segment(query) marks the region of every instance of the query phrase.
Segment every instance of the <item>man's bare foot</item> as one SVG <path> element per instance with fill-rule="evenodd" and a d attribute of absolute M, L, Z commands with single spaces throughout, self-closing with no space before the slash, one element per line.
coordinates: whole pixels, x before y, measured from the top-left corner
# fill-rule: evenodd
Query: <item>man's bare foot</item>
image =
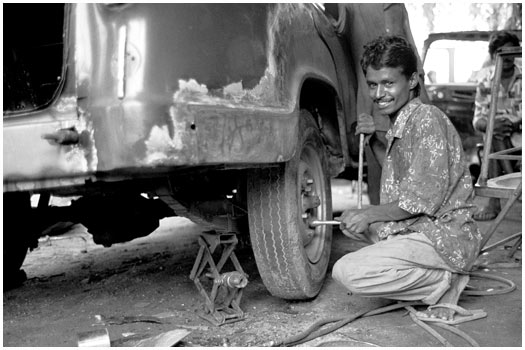
<path fill-rule="evenodd" d="M 450 304 L 457 305 L 461 294 L 465 288 L 469 280 L 469 275 L 457 274 L 453 273 L 451 280 L 451 285 L 449 289 L 439 300 L 438 304 Z M 434 318 L 440 318 L 444 320 L 453 320 L 454 318 L 455 311 L 449 308 L 440 307 L 437 307 L 421 312 L 423 314 L 427 317 Z"/>
<path fill-rule="evenodd" d="M 489 198 L 487 204 L 479 208 L 472 216 L 475 220 L 480 221 L 489 221 L 495 219 L 501 210 L 501 206 L 500 203 L 499 198 Z"/>

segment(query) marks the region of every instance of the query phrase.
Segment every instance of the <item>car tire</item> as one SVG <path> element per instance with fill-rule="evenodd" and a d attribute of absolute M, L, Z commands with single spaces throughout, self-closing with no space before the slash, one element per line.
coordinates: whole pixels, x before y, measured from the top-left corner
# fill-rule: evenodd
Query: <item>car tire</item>
<path fill-rule="evenodd" d="M 29 193 L 8 193 L 4 195 L 4 222 L 3 245 L 3 289 L 8 290 L 20 286 L 27 278 L 25 272 L 20 269 L 25 259 L 30 245 L 31 233 L 32 231 L 30 226 L 32 222 L 31 217 L 31 206 Z"/>
<path fill-rule="evenodd" d="M 331 249 L 332 227 L 328 225 L 311 228 L 308 222 L 315 219 L 322 220 L 332 219 L 331 190 L 327 158 L 319 130 L 312 115 L 306 111 L 300 111 L 299 142 L 296 154 L 291 160 L 278 166 L 252 170 L 248 177 L 248 210 L 250 237 L 258 269 L 263 282 L 271 294 L 280 298 L 296 300 L 313 298 L 320 292 L 327 270 Z"/>

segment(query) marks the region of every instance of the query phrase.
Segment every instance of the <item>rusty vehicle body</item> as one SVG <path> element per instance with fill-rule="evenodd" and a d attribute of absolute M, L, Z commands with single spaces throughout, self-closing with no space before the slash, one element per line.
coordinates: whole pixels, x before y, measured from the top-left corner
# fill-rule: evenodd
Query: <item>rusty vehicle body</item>
<path fill-rule="evenodd" d="M 312 298 L 318 294 L 324 280 L 330 256 L 332 227 L 310 225 L 313 220 L 332 220 L 330 179 L 353 165 L 350 126 L 356 118 L 358 68 L 345 35 L 368 35 L 368 29 L 349 34 L 340 29 L 349 28 L 341 11 L 351 11 L 351 6 L 306 4 L 111 4 L 78 3 L 74 4 L 4 4 L 4 62 L 4 116 L 3 120 L 4 200 L 4 286 L 22 278 L 20 267 L 29 248 L 35 248 L 40 235 L 58 222 L 81 223 L 93 237 L 95 243 L 109 246 L 153 233 L 162 218 L 176 215 L 187 217 L 207 231 L 248 234 L 262 280 L 273 295 L 289 299 Z M 381 3 L 374 17 L 366 20 L 380 34 L 385 22 Z M 50 200 L 61 197 L 74 198 L 68 206 L 50 206 Z"/>
<path fill-rule="evenodd" d="M 316 5 L 308 4 L 74 4 L 5 4 L 4 25 L 10 29 L 4 44 L 4 116 L 3 121 L 4 203 L 4 283 L 16 278 L 28 248 L 35 247 L 41 231 L 57 222 L 82 223 L 97 243 L 107 246 L 149 234 L 158 227 L 160 218 L 176 215 L 186 216 L 209 231 L 249 233 L 262 279 L 272 294 L 289 299 L 311 298 L 319 292 L 326 272 L 331 244 L 331 227 L 309 227 L 312 219 L 331 219 L 330 177 L 338 175 L 349 162 L 346 119 L 353 116 L 355 76 L 343 40 L 335 35 L 333 19 Z M 75 199 L 66 207 L 49 206 L 50 197 L 71 196 Z M 30 197 L 39 194 L 38 204 L 30 206 Z"/>

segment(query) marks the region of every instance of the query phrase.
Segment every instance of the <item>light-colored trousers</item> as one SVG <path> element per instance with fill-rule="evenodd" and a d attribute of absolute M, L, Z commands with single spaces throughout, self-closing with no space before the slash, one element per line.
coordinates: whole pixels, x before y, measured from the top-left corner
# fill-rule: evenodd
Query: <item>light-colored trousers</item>
<path fill-rule="evenodd" d="M 348 254 L 339 259 L 334 265 L 332 272 L 332 277 L 354 294 L 367 297 L 377 297 L 405 301 L 421 301 L 430 305 L 436 304 L 446 291 L 450 288 L 453 271 L 434 249 L 431 242 L 423 233 L 415 232 L 407 234 L 391 236 L 387 239 Z"/>

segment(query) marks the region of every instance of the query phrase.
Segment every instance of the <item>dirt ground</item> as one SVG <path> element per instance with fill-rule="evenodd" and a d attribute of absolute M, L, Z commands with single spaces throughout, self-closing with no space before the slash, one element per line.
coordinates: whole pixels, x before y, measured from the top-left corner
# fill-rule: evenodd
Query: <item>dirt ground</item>
<path fill-rule="evenodd" d="M 327 317 L 351 315 L 360 311 L 387 304 L 384 300 L 359 298 L 348 293 L 330 277 L 330 271 L 320 294 L 314 299 L 306 301 L 286 301 L 271 296 L 266 290 L 260 278 L 250 248 L 237 249 L 237 256 L 249 278 L 241 302 L 247 318 L 238 322 L 217 327 L 198 316 L 204 300 L 189 277 L 199 246 L 196 239 L 201 232 L 199 226 L 183 218 L 169 218 L 162 221 L 159 229 L 149 236 L 107 248 L 95 245 L 83 226 L 75 226 L 68 234 L 57 239 L 42 239 L 39 248 L 29 253 L 23 267 L 29 279 L 22 287 L 4 293 L 3 306 L 3 346 L 30 347 L 77 346 L 80 333 L 104 328 L 108 330 L 112 346 L 135 346 L 139 340 L 177 329 L 183 329 L 191 332 L 177 345 L 182 346 L 267 346 L 305 330 L 316 321 Z M 480 296 L 464 296 L 460 301 L 461 306 L 468 309 L 483 309 L 489 314 L 486 318 L 458 325 L 482 346 L 501 346 L 522 347 L 522 311 L 521 250 L 515 256 L 518 260 L 501 262 L 491 265 L 486 272 L 512 280 L 518 286 L 513 292 L 502 295 Z M 306 343 L 301 346 L 340 346 L 425 347 L 442 346 L 438 341 L 414 323 L 403 309 L 384 314 L 360 319 L 345 326 L 334 332 Z M 330 267 L 343 255 L 360 247 L 336 230 L 334 238 Z M 500 227 L 494 239 L 521 230 L 522 220 L 520 203 Z M 455 346 L 469 346 L 466 342 L 450 332 L 434 327 Z M 502 284 L 481 280 L 472 280 L 472 286 L 496 289 Z M 481 229 L 486 229 L 490 223 L 483 223 Z"/>

